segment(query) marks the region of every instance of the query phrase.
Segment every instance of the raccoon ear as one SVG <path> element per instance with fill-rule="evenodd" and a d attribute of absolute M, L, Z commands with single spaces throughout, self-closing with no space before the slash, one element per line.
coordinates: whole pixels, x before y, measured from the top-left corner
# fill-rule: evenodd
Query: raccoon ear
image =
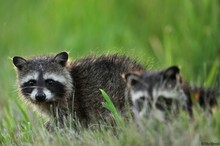
<path fill-rule="evenodd" d="M 163 74 L 164 76 L 164 78 L 176 79 L 177 76 L 180 72 L 180 70 L 178 66 L 172 66 L 168 68 L 167 68 Z"/>
<path fill-rule="evenodd" d="M 63 66 L 65 66 L 68 59 L 68 53 L 66 52 L 62 52 L 58 54 L 54 57 L 55 62 L 56 61 Z"/>
<path fill-rule="evenodd" d="M 13 63 L 20 71 L 23 67 L 27 62 L 27 60 L 21 57 L 17 56 L 13 57 Z"/>
<path fill-rule="evenodd" d="M 126 81 L 129 86 L 135 86 L 139 81 L 139 75 L 134 73 L 126 73 L 128 74 L 124 74 L 123 77 L 125 81 Z"/>

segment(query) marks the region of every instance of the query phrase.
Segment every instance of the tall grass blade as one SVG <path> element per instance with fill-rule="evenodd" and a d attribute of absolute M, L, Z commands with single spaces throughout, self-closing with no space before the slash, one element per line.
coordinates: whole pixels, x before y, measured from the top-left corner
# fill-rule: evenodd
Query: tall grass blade
<path fill-rule="evenodd" d="M 104 90 L 100 89 L 100 90 L 102 94 L 102 95 L 106 101 L 107 102 L 105 102 L 102 104 L 103 106 L 104 107 L 110 111 L 113 115 L 116 123 L 119 127 L 123 128 L 123 123 L 120 115 L 112 102 L 110 98 Z"/>
<path fill-rule="evenodd" d="M 219 61 L 220 60 L 216 59 L 208 75 L 208 77 L 205 83 L 206 88 L 207 87 L 210 87 L 212 84 L 218 72 L 219 65 Z"/>
<path fill-rule="evenodd" d="M 29 119 L 27 114 L 25 110 L 21 104 L 16 100 L 15 100 L 17 105 L 21 112 L 25 121 L 25 122 L 29 122 Z"/>

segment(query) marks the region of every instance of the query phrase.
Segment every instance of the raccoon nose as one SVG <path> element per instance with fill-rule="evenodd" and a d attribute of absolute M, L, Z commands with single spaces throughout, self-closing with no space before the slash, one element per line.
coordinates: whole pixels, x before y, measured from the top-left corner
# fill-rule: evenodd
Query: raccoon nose
<path fill-rule="evenodd" d="M 39 101 L 44 101 L 46 99 L 46 95 L 43 93 L 37 93 L 35 96 L 36 100 Z"/>

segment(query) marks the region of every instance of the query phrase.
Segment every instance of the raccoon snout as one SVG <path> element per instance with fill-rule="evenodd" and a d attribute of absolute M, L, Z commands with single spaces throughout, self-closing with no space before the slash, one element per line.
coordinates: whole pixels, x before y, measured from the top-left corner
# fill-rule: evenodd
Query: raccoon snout
<path fill-rule="evenodd" d="M 45 101 L 46 97 L 46 94 L 42 93 L 37 93 L 35 96 L 36 100 L 39 101 Z"/>

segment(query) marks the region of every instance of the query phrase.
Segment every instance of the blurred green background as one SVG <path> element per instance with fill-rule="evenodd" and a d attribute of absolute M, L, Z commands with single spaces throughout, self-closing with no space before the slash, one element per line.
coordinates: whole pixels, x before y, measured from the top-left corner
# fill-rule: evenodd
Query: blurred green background
<path fill-rule="evenodd" d="M 3 111 L 6 107 L 10 107 L 16 113 L 17 105 L 17 99 L 16 76 L 10 58 L 15 55 L 26 56 L 31 56 L 43 54 L 54 54 L 61 51 L 69 51 L 72 60 L 82 56 L 107 53 L 114 53 L 125 54 L 139 61 L 144 64 L 148 64 L 150 68 L 159 68 L 166 67 L 173 64 L 179 65 L 185 78 L 191 83 L 208 86 L 218 86 L 219 82 L 220 36 L 220 4 L 219 0 L 184 0 L 180 1 L 174 0 L 96 0 L 86 0 L 82 1 L 76 0 L 34 0 L 1 0 L 0 9 L 0 118 L 5 115 Z"/>

